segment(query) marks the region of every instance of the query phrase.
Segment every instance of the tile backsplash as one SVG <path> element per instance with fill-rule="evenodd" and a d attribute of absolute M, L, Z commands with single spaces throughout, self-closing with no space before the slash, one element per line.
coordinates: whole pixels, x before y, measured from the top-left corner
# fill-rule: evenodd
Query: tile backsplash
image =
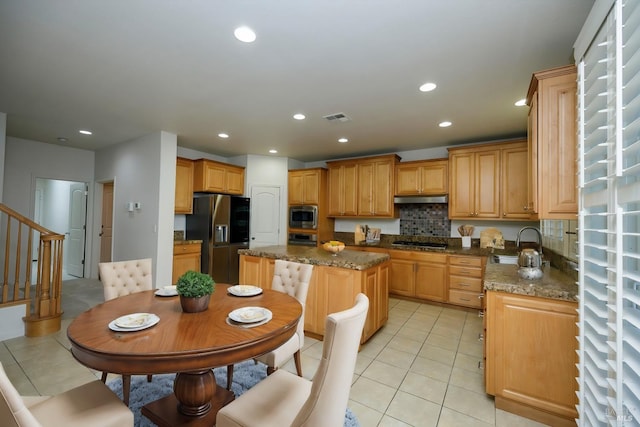
<path fill-rule="evenodd" d="M 448 204 L 434 203 L 432 204 L 402 204 L 399 211 L 400 215 L 400 235 L 426 236 L 449 237 L 451 224 L 448 218 Z"/>

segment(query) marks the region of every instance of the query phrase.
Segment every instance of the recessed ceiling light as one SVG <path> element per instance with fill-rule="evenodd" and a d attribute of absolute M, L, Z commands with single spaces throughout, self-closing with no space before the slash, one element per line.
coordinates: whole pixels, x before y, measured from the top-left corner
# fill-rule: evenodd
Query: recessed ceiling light
<path fill-rule="evenodd" d="M 293 118 L 297 120 L 303 120 L 307 117 L 305 115 L 301 113 L 298 113 L 293 115 Z"/>
<path fill-rule="evenodd" d="M 526 104 L 526 99 L 521 99 L 516 102 L 515 101 L 515 106 L 525 106 Z"/>
<path fill-rule="evenodd" d="M 341 138 L 340 139 L 339 137 L 338 142 L 343 143 L 347 143 L 348 141 L 348 139 L 343 137 Z"/>
<path fill-rule="evenodd" d="M 224 139 L 229 138 L 229 135 L 226 133 L 219 133 L 218 136 L 219 138 L 223 138 Z"/>
<path fill-rule="evenodd" d="M 254 31 L 248 27 L 244 26 L 243 26 L 236 28 L 234 31 L 234 36 L 239 40 L 246 43 L 250 43 L 255 41 L 256 39 L 256 35 Z"/>
<path fill-rule="evenodd" d="M 444 121 L 438 124 L 440 125 L 438 126 L 443 127 L 448 127 L 452 125 L 452 122 L 448 121 Z"/>
<path fill-rule="evenodd" d="M 79 130 L 79 133 L 86 135 L 92 135 L 92 132 L 88 130 Z"/>
<path fill-rule="evenodd" d="M 269 153 L 273 154 L 277 154 L 279 152 L 275 149 L 271 149 L 270 148 Z"/>
<path fill-rule="evenodd" d="M 424 83 L 424 84 L 420 86 L 419 90 L 422 92 L 429 92 L 434 90 L 437 86 L 435 83 L 427 82 L 429 83 Z"/>

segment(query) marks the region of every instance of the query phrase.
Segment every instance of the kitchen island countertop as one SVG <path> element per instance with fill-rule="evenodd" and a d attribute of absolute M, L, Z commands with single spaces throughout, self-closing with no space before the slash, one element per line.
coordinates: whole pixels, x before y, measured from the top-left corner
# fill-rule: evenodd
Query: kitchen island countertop
<path fill-rule="evenodd" d="M 484 289 L 494 291 L 548 298 L 567 301 L 576 302 L 578 295 L 578 286 L 573 279 L 556 268 L 548 267 L 543 268 L 544 273 L 542 278 L 537 280 L 529 280 L 521 279 L 518 274 L 518 266 L 511 264 L 501 264 L 487 263 L 483 281 Z"/>
<path fill-rule="evenodd" d="M 389 254 L 358 251 L 346 249 L 334 256 L 330 253 L 321 248 L 310 246 L 280 245 L 282 246 L 274 246 L 260 247 L 252 249 L 242 249 L 237 252 L 241 255 L 246 255 L 266 258 L 279 259 L 307 264 L 329 266 L 357 270 L 364 270 L 384 262 L 390 258 Z"/>

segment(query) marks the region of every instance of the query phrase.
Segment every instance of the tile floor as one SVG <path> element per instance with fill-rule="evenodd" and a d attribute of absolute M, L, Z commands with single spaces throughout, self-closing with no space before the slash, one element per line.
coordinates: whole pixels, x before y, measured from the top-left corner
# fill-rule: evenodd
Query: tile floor
<path fill-rule="evenodd" d="M 482 327 L 482 319 L 472 312 L 390 298 L 389 323 L 364 345 L 359 354 L 348 406 L 357 416 L 362 427 L 421 426 L 542 426 L 539 423 L 496 409 L 492 398 L 484 394 L 483 373 L 477 366 L 482 356 L 482 343 L 477 339 Z M 63 295 L 64 317 L 61 331 L 45 337 L 35 338 L 20 337 L 0 342 L 0 359 L 9 377 L 23 395 L 55 394 L 100 377 L 100 373 L 87 369 L 74 360 L 69 351 L 66 328 L 75 315 L 102 301 L 102 287 L 97 280 L 80 279 L 65 282 Z M 317 367 L 323 343 L 307 337 L 302 357 L 304 375 L 310 378 Z M 294 372 L 293 362 L 284 367 Z"/>

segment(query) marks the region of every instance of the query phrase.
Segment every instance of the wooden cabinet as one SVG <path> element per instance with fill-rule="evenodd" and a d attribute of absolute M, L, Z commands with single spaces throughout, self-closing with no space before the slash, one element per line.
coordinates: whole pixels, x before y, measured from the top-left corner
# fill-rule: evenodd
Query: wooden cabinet
<path fill-rule="evenodd" d="M 324 189 L 324 183 L 326 179 L 326 169 L 320 168 L 314 168 L 312 169 L 290 170 L 288 176 L 288 205 L 318 205 L 325 196 Z"/>
<path fill-rule="evenodd" d="M 487 393 L 495 396 L 496 408 L 503 409 L 534 419 L 545 424 L 557 426 L 575 425 L 577 399 L 576 394 L 578 372 L 576 366 L 578 362 L 577 349 L 578 320 L 577 303 L 491 291 L 487 291 L 487 327 L 485 341 L 487 353 Z"/>
<path fill-rule="evenodd" d="M 357 166 L 355 162 L 351 162 L 331 164 L 328 162 L 329 167 L 328 172 L 328 189 L 329 193 L 328 200 L 328 215 L 333 217 L 344 216 L 357 216 Z"/>
<path fill-rule="evenodd" d="M 534 215 L 532 219 L 575 219 L 578 211 L 577 170 L 577 139 L 576 108 L 577 76 L 575 66 L 572 65 L 538 72 L 533 74 L 527 97 L 527 103 L 530 107 L 528 122 L 529 163 L 528 172 L 528 208 Z"/>
<path fill-rule="evenodd" d="M 490 144 L 485 144 L 468 147 L 449 149 L 449 177 L 450 181 L 449 214 L 449 219 L 499 219 L 512 220 L 530 219 L 530 211 L 526 209 L 527 189 L 527 146 L 525 140 L 517 140 L 508 143 Z"/>
<path fill-rule="evenodd" d="M 448 193 L 448 159 L 437 159 L 434 160 L 403 162 L 397 164 L 396 168 L 395 191 L 395 195 L 400 196 L 431 195 L 440 195 Z"/>
<path fill-rule="evenodd" d="M 500 151 L 494 146 L 489 146 L 449 149 L 450 182 L 449 218 L 499 218 L 499 193 Z"/>
<path fill-rule="evenodd" d="M 174 212 L 177 214 L 191 214 L 193 210 L 193 182 L 194 164 L 192 160 L 178 157 L 176 164 L 175 200 L 175 205 Z"/>
<path fill-rule="evenodd" d="M 329 216 L 374 217 L 394 217 L 396 213 L 393 201 L 394 191 L 395 167 L 399 159 L 397 155 L 387 155 L 353 160 L 327 162 L 328 167 L 329 195 Z"/>
<path fill-rule="evenodd" d="M 455 255 L 451 255 L 448 260 L 449 266 L 449 274 L 448 281 L 449 285 L 448 294 L 448 301 L 453 304 L 475 308 L 481 308 L 482 304 L 483 289 L 482 285 L 483 269 L 486 258 L 484 257 Z"/>
<path fill-rule="evenodd" d="M 528 193 L 527 186 L 527 175 L 528 155 L 527 140 L 502 146 L 501 151 L 501 181 L 500 204 L 503 219 L 521 219 L 528 220 L 531 216 L 527 206 Z"/>
<path fill-rule="evenodd" d="M 187 271 L 192 270 L 200 272 L 201 268 L 201 243 L 178 243 L 174 245 L 172 275 L 172 283 L 175 284 L 178 278 Z"/>
<path fill-rule="evenodd" d="M 194 162 L 194 191 L 201 192 L 224 193 L 224 194 L 241 195 L 244 193 L 244 168 L 237 166 L 205 159 L 199 159 Z"/>
<path fill-rule="evenodd" d="M 391 258 L 391 267 L 389 283 L 389 292 L 393 294 L 410 297 L 414 297 L 426 300 L 443 302 L 447 301 L 447 255 L 431 252 L 392 250 L 388 251 Z"/>
<path fill-rule="evenodd" d="M 355 270 L 328 266 L 314 265 L 311 281 L 309 287 L 305 309 L 305 331 L 320 338 L 324 335 L 325 320 L 328 314 L 344 310 L 353 306 L 357 294 L 361 292 L 365 293 L 371 301 L 361 340 L 362 344 L 388 321 L 388 289 L 389 265 L 388 261 L 365 270 Z M 240 274 L 239 283 L 256 285 L 266 289 L 270 288 L 273 272 L 274 259 L 244 255 L 240 255 Z"/>

